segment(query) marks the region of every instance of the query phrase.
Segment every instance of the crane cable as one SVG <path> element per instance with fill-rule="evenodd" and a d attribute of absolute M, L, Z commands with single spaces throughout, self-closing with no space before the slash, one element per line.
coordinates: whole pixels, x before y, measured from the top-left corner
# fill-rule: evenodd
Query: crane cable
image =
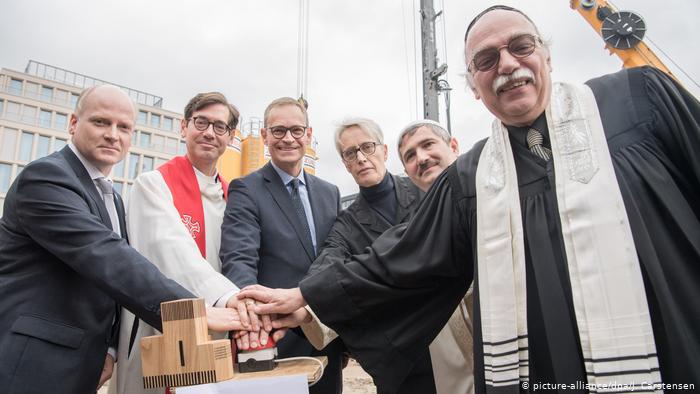
<path fill-rule="evenodd" d="M 298 42 L 297 46 L 298 50 L 297 59 L 297 97 L 308 99 L 308 42 L 309 20 L 309 7 L 308 0 L 299 0 L 298 33 Z"/>

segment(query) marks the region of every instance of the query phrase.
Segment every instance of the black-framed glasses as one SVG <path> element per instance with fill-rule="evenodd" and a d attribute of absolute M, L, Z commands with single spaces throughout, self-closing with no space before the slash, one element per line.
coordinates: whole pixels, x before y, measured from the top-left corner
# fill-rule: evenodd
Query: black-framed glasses
<path fill-rule="evenodd" d="M 501 49 L 506 48 L 511 55 L 517 58 L 524 58 L 530 56 L 534 51 L 538 43 L 543 43 L 539 37 L 529 34 L 523 34 L 512 38 L 507 44 L 503 46 L 484 49 L 476 53 L 473 57 L 469 66 L 470 70 L 475 69 L 482 72 L 491 70 L 497 65 L 500 59 Z"/>
<path fill-rule="evenodd" d="M 233 129 L 224 122 L 222 121 L 216 121 L 212 122 L 207 118 L 203 116 L 197 116 L 190 118 L 193 122 L 195 128 L 200 131 L 204 131 L 208 129 L 209 125 L 212 125 L 214 133 L 218 135 L 223 135 L 229 133 Z"/>
<path fill-rule="evenodd" d="M 277 126 L 269 127 L 268 130 L 272 135 L 275 139 L 282 139 L 289 131 L 293 138 L 301 138 L 305 134 L 307 127 L 305 126 L 296 125 L 289 127 L 281 126 Z"/>
<path fill-rule="evenodd" d="M 380 144 L 376 142 L 365 142 L 356 147 L 349 148 L 341 152 L 341 156 L 344 161 L 349 163 L 355 161 L 357 158 L 357 153 L 358 151 L 362 152 L 364 156 L 368 156 L 374 154 L 376 150 L 376 146 Z"/>

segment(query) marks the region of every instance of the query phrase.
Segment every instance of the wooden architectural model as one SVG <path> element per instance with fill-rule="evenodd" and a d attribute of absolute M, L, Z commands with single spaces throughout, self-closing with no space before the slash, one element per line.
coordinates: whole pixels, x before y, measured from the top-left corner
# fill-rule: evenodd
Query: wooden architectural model
<path fill-rule="evenodd" d="M 185 299 L 161 303 L 161 309 L 163 328 L 163 335 L 146 337 L 141 339 L 141 349 L 143 380 L 144 388 L 171 387 L 219 382 L 233 378 L 233 365 L 230 341 L 226 339 L 212 341 L 208 333 L 204 299 Z"/>

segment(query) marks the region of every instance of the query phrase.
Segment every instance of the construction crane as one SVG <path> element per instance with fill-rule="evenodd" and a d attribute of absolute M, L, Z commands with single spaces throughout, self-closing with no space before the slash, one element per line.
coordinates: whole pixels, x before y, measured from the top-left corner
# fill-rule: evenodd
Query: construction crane
<path fill-rule="evenodd" d="M 570 7 L 579 13 L 605 41 L 607 50 L 616 55 L 623 61 L 623 67 L 628 68 L 650 65 L 666 73 L 678 81 L 676 77 L 670 70 L 643 41 L 646 30 L 646 24 L 641 16 L 631 11 L 619 11 L 606 0 L 570 0 Z"/>

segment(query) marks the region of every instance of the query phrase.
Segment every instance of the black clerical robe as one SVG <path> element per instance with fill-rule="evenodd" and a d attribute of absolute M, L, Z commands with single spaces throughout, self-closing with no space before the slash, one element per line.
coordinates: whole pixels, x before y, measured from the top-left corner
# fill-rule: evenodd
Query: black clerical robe
<path fill-rule="evenodd" d="M 665 383 L 692 383 L 700 389 L 700 202 L 700 103 L 680 86 L 660 71 L 648 67 L 624 70 L 588 82 L 595 95 L 642 269 L 662 378 Z M 475 283 L 474 327 L 476 392 L 485 392 L 477 268 L 475 174 L 484 140 L 457 160 L 433 185 L 410 223 L 390 230 L 375 241 L 368 254 L 354 257 L 344 264 L 340 260 L 300 283 L 302 294 L 322 321 L 337 331 L 364 368 L 385 386 L 398 387 L 420 349 L 427 345 L 443 326 L 473 279 Z M 522 137 L 514 130 L 509 130 L 518 177 L 525 243 L 530 383 L 567 383 L 586 382 L 557 206 L 553 165 L 530 153 Z"/>

